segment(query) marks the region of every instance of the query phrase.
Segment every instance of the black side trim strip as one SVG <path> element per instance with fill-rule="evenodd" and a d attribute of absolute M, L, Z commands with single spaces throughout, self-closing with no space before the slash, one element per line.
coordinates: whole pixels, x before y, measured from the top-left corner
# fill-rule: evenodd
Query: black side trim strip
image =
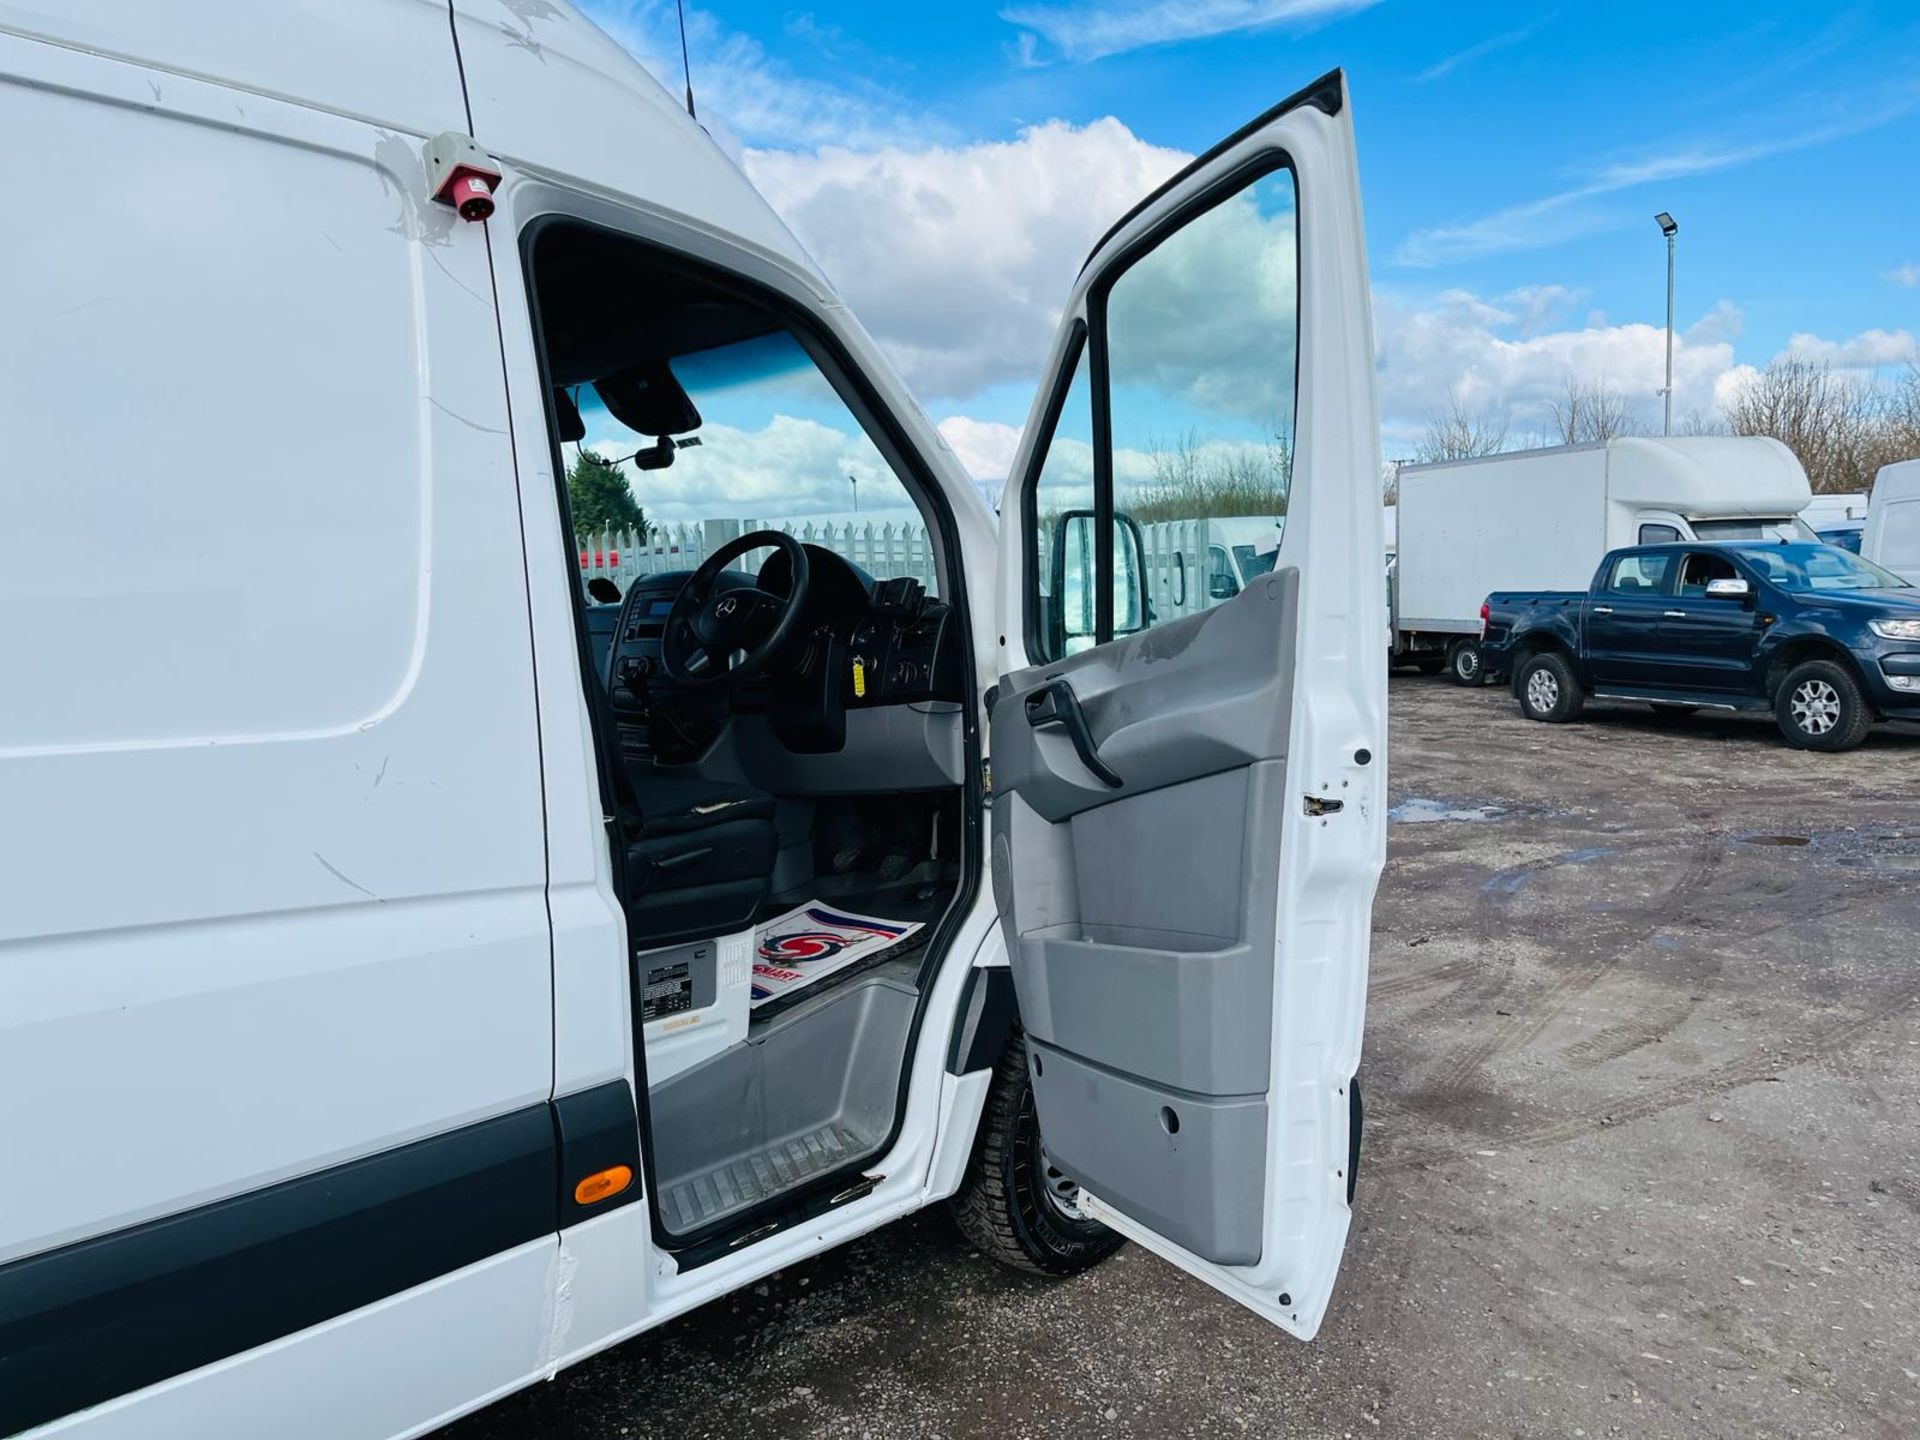
<path fill-rule="evenodd" d="M 1336 68 L 1273 106 L 1201 154 L 1130 209 L 1102 235 L 1083 263 L 1081 274 L 1106 244 L 1140 214 L 1195 173 L 1257 131 L 1290 111 L 1303 106 L 1312 106 L 1331 116 L 1339 115 L 1344 105 L 1345 86 L 1343 72 Z"/>
<path fill-rule="evenodd" d="M 1357 1074 L 1350 1079 L 1349 1088 L 1350 1107 L 1349 1124 L 1349 1147 L 1346 1192 L 1347 1203 L 1351 1209 L 1356 1191 L 1357 1177 L 1364 1123 L 1364 1105 L 1359 1079 Z"/>
<path fill-rule="evenodd" d="M 1009 967 L 1000 966 L 970 970 L 945 1068 L 949 1074 L 961 1075 L 991 1068 L 997 1063 L 1009 1039 L 1016 1008 L 1015 995 Z"/>
<path fill-rule="evenodd" d="M 562 1229 L 639 1200 L 644 1194 L 637 1113 L 631 1087 L 624 1078 L 560 1098 L 553 1106 L 559 1148 L 558 1209 Z M 629 1168 L 633 1178 L 627 1188 L 604 1199 L 585 1204 L 575 1201 L 575 1187 L 585 1178 L 620 1164 Z"/>
<path fill-rule="evenodd" d="M 544 1103 L 317 1173 L 0 1266 L 0 1435 L 8 1435 L 261 1345 L 557 1231 L 553 1107 Z"/>

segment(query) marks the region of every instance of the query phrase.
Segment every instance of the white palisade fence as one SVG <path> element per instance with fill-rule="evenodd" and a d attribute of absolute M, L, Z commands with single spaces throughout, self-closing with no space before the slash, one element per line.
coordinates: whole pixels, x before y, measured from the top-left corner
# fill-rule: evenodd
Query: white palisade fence
<path fill-rule="evenodd" d="M 655 525 L 644 541 L 622 531 L 584 537 L 578 542 L 579 562 L 585 578 L 607 577 L 625 589 L 635 578 L 664 572 L 689 571 L 720 546 L 753 530 L 775 530 L 841 555 L 876 580 L 910 576 L 937 594 L 937 569 L 926 527 L 909 523 L 846 522 L 841 524 L 747 519 Z"/>

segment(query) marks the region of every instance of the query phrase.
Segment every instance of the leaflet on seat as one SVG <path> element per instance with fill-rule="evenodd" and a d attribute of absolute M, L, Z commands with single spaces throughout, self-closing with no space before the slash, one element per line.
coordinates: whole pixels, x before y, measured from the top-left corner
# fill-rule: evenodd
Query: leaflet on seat
<path fill-rule="evenodd" d="M 841 910 L 816 902 L 808 902 L 756 928 L 751 1004 L 755 1007 L 800 990 L 857 962 L 894 947 L 922 928 L 921 922 L 898 922 Z"/>

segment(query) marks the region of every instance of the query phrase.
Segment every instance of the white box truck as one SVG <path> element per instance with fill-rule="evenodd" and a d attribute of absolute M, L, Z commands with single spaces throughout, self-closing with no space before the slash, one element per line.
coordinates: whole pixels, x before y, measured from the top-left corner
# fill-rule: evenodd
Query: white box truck
<path fill-rule="evenodd" d="M 1623 437 L 1596 444 L 1545 448 L 1467 460 L 1402 466 L 1399 477 L 1396 557 L 1390 586 L 1393 664 L 1412 664 L 1469 685 L 1482 680 L 1477 644 L 1482 601 L 1494 589 L 1584 589 L 1602 555 L 1618 546 L 1694 539 L 1817 538 L 1798 516 L 1812 498 L 1808 479 L 1792 452 L 1776 439 L 1757 437 Z"/>
<path fill-rule="evenodd" d="M 1877 475 L 1871 496 L 1861 547 L 1862 556 L 1894 572 L 1913 584 L 1920 584 L 1920 458 L 1883 466 Z"/>

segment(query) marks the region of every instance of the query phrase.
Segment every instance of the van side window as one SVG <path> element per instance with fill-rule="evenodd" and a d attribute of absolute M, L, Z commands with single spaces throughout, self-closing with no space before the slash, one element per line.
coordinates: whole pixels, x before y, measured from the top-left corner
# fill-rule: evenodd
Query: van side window
<path fill-rule="evenodd" d="M 1639 530 L 1638 544 L 1645 545 L 1675 543 L 1683 538 L 1677 528 L 1663 524 L 1643 524 Z"/>
<path fill-rule="evenodd" d="M 1035 519 L 1033 567 L 1039 649 L 1054 660 L 1092 644 L 1096 626 L 1093 584 L 1095 557 L 1092 540 L 1093 488 L 1091 425 L 1087 352 L 1083 341 L 1031 493 Z"/>
<path fill-rule="evenodd" d="M 1609 592 L 1627 595 L 1654 595 L 1662 591 L 1673 557 L 1669 552 L 1627 554 L 1615 562 L 1608 584 Z"/>

